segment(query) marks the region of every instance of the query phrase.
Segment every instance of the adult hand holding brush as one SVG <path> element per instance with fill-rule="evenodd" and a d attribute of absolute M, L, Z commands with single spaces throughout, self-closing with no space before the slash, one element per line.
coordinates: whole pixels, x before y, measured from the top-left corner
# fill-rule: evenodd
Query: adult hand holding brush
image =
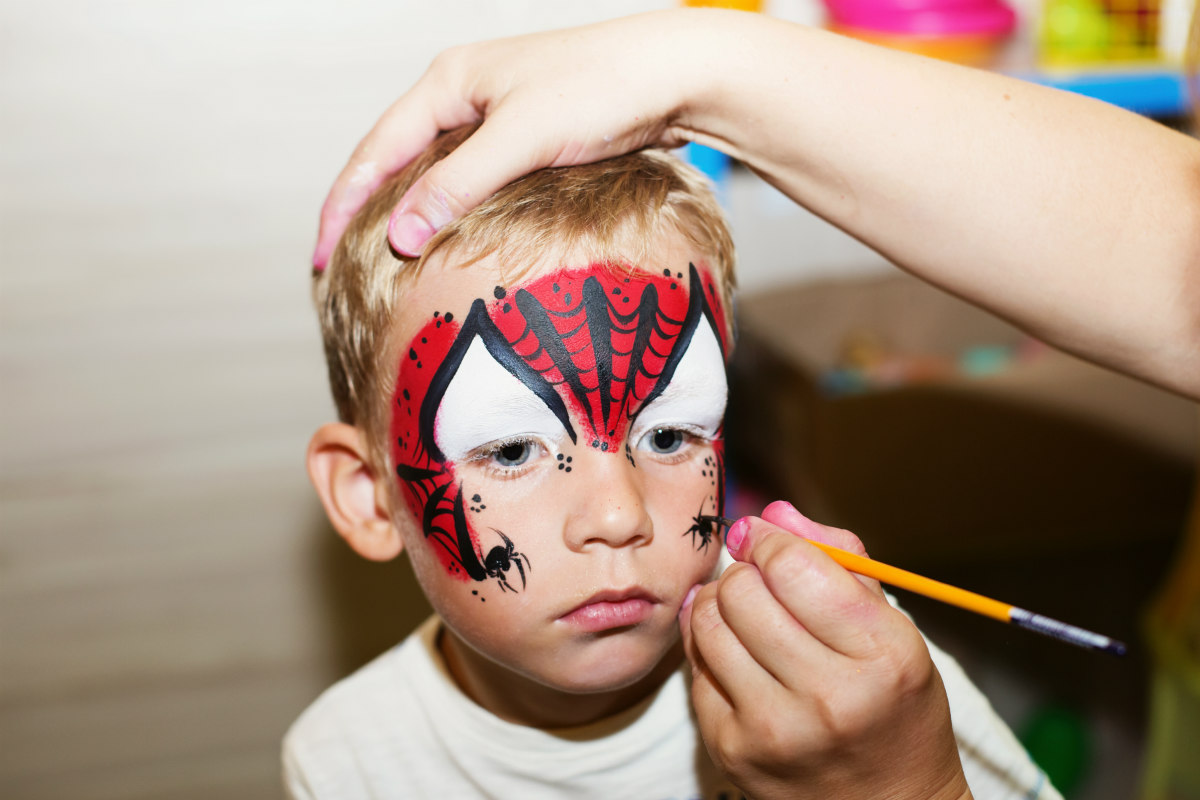
<path fill-rule="evenodd" d="M 766 507 L 761 517 L 739 522 L 729 536 L 729 551 L 738 560 L 717 580 L 693 592 L 680 611 L 680 626 L 693 674 L 692 697 L 702 735 L 711 757 L 747 795 L 762 800 L 773 797 L 931 799 L 971 797 L 957 751 L 944 684 L 916 627 L 887 601 L 877 581 L 850 573 L 805 538 L 865 556 L 865 548 L 853 533 L 813 523 L 784 501 Z"/>

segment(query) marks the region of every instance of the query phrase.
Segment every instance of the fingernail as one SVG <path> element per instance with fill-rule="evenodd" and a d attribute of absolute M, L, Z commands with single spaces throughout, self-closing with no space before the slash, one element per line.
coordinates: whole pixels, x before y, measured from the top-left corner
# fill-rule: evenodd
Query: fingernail
<path fill-rule="evenodd" d="M 393 216 L 389 222 L 388 235 L 389 241 L 393 248 L 404 255 L 414 257 L 419 255 L 423 247 L 436 232 L 434 228 L 425 220 L 414 212 L 405 212 Z"/>
<path fill-rule="evenodd" d="M 783 500 L 776 500 L 767 505 L 764 509 L 764 513 L 774 513 L 779 512 L 794 515 L 801 514 L 790 502 Z"/>
<path fill-rule="evenodd" d="M 327 264 L 330 253 L 330 249 L 328 245 L 320 241 L 314 251 L 312 258 L 312 267 L 315 272 L 323 272 Z"/>
<path fill-rule="evenodd" d="M 701 587 L 701 584 L 696 584 L 688 592 L 684 599 L 679 612 L 679 617 L 683 617 L 690 609 L 695 596 Z"/>
<path fill-rule="evenodd" d="M 782 500 L 771 502 L 763 511 L 763 517 L 771 521 L 786 521 L 790 525 L 803 527 L 805 531 L 810 531 L 818 526 L 789 502 Z"/>
<path fill-rule="evenodd" d="M 749 528 L 749 522 L 744 517 L 737 520 L 729 529 L 726 535 L 726 546 L 730 554 L 736 558 L 747 533 Z"/>

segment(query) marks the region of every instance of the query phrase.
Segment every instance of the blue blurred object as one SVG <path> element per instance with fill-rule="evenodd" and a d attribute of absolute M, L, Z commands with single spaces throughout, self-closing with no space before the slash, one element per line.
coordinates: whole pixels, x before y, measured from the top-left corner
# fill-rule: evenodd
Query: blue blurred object
<path fill-rule="evenodd" d="M 726 188 L 731 168 L 731 159 L 728 155 L 709 147 L 694 143 L 689 143 L 682 148 L 682 157 L 689 163 L 712 180 L 717 190 L 718 200 L 722 206 L 727 207 L 726 198 Z"/>
<path fill-rule="evenodd" d="M 959 359 L 959 367 L 960 371 L 970 376 L 979 377 L 996 374 L 1003 371 L 1009 367 L 1015 358 L 1015 353 L 1013 347 L 1001 345 L 993 346 L 977 346 L 969 348 L 962 353 Z"/>
<path fill-rule="evenodd" d="M 1185 84 L 1181 72 L 1163 66 L 1158 68 L 1109 69 L 1085 72 L 1053 71 L 1020 74 L 1014 75 L 1025 80 L 1095 98 L 1140 114 L 1152 117 L 1182 116 L 1189 109 Z"/>

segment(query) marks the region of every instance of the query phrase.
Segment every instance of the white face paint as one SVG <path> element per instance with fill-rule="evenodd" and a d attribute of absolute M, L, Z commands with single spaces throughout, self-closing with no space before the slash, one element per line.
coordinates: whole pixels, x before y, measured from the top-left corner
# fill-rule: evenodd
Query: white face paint
<path fill-rule="evenodd" d="M 627 440 L 636 445 L 647 432 L 660 428 L 682 428 L 707 437 L 715 437 L 723 419 L 727 398 L 727 385 L 722 354 L 716 335 L 706 320 L 702 319 L 675 371 L 671 381 L 659 396 L 639 412 Z"/>
<path fill-rule="evenodd" d="M 459 462 L 482 445 L 520 436 L 540 439 L 547 442 L 557 441 L 567 434 L 559 420 L 543 401 L 494 359 L 480 338 L 476 337 L 470 345 L 442 398 L 436 418 L 434 436 L 437 445 L 449 462 Z"/>

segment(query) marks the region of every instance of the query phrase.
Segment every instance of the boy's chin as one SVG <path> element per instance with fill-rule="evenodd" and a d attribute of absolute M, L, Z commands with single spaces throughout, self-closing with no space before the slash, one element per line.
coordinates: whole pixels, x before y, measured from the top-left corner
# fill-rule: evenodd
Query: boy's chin
<path fill-rule="evenodd" d="M 680 666 L 683 660 L 682 646 L 676 645 L 666 651 L 653 654 L 627 652 L 622 648 L 556 671 L 553 675 L 542 676 L 542 682 L 548 687 L 569 695 L 593 695 L 643 690 L 647 694 L 655 689 Z"/>

